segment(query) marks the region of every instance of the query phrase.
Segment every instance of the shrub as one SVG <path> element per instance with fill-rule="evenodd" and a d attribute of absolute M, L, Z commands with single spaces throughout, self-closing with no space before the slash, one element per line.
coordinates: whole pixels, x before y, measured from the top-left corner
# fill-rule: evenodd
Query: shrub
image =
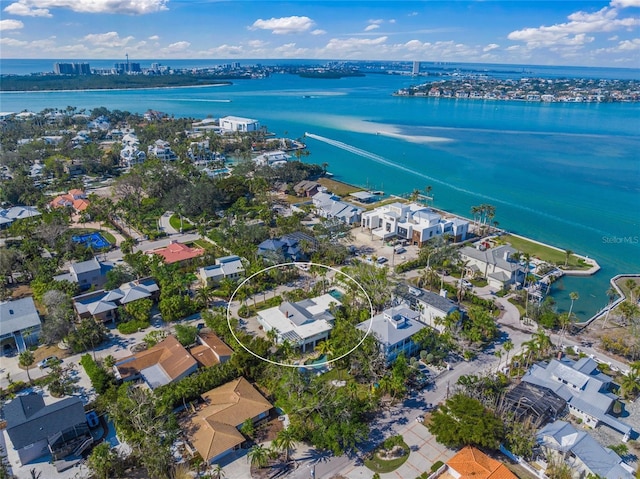
<path fill-rule="evenodd" d="M 80 363 L 84 368 L 91 381 L 92 385 L 98 394 L 103 394 L 110 386 L 114 384 L 114 378 L 105 369 L 95 362 L 89 354 L 86 354 L 81 357 Z"/>
<path fill-rule="evenodd" d="M 441 461 L 437 461 L 431 466 L 430 470 L 432 473 L 436 471 L 445 464 Z"/>
<path fill-rule="evenodd" d="M 150 326 L 150 323 L 147 321 L 137 321 L 133 320 L 118 324 L 117 329 L 122 334 L 132 334 L 139 331 L 139 330 L 144 329 Z"/>

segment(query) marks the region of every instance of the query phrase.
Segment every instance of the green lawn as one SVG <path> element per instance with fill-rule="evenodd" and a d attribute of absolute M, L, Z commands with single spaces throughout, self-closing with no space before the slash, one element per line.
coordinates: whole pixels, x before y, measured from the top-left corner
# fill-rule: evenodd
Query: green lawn
<path fill-rule="evenodd" d="M 343 197 L 347 196 L 354 192 L 363 191 L 363 188 L 356 187 L 345 183 L 328 178 L 320 178 L 318 181 L 319 184 L 328 188 L 328 190 L 337 195 Z"/>
<path fill-rule="evenodd" d="M 565 252 L 529 241 L 525 239 L 509 235 L 501 236 L 501 242 L 503 241 L 511 244 L 514 249 L 527 253 L 534 257 L 538 258 L 549 263 L 563 266 L 565 264 L 566 256 Z M 567 264 L 570 269 L 588 269 L 589 265 L 586 264 L 583 259 L 575 255 L 571 255 Z"/>
<path fill-rule="evenodd" d="M 179 231 L 180 231 L 181 224 L 181 220 L 179 215 L 172 215 L 170 218 L 170 225 L 175 229 Z M 195 228 L 195 226 L 190 223 L 183 218 L 182 223 L 182 229 L 183 231 L 187 231 L 191 230 Z"/>
<path fill-rule="evenodd" d="M 384 460 L 377 456 L 379 448 L 375 450 L 371 458 L 369 459 L 365 459 L 364 463 L 366 467 L 375 472 L 381 473 L 388 473 L 397 469 L 406 462 L 410 454 L 410 450 L 407 444 L 403 441 L 401 445 L 405 451 L 404 455 L 400 457 L 389 460 Z"/>
<path fill-rule="evenodd" d="M 111 233 L 104 231 L 100 231 L 100 233 L 104 238 L 107 241 L 112 245 L 115 246 L 116 244 L 116 238 Z"/>

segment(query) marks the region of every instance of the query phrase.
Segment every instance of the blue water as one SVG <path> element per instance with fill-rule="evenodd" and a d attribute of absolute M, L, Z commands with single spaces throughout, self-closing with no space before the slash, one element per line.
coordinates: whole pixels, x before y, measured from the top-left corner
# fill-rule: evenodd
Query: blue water
<path fill-rule="evenodd" d="M 597 259 L 603 269 L 592 278 L 565 278 L 554 286 L 559 310 L 569 310 L 569 291 L 580 293 L 573 310 L 583 320 L 607 303 L 608 281 L 614 274 L 640 272 L 640 104 L 549 104 L 493 101 L 392 97 L 391 92 L 416 82 L 409 77 L 377 75 L 336 80 L 307 79 L 281 74 L 260 80 L 235 81 L 231 86 L 128 91 L 54 92 L 0 94 L 0 111 L 41 110 L 45 108 L 65 108 L 70 105 L 89 110 L 99 106 L 142 113 L 150 108 L 178 116 L 200 118 L 233 115 L 256 118 L 273 133 L 299 139 L 307 132 L 316 135 L 305 139 L 311 154 L 305 161 L 327 164 L 337 179 L 398 195 L 431 185 L 437 207 L 470 217 L 470 207 L 484 203 L 496 205 L 496 219 L 501 228 Z M 563 69 L 547 67 L 557 77 L 563 74 Z M 600 73 L 603 69 L 586 70 L 584 75 Z"/>

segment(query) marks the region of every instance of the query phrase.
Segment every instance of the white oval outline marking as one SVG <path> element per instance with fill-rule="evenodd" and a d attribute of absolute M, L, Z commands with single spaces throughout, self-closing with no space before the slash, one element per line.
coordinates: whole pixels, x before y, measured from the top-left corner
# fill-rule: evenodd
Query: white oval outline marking
<path fill-rule="evenodd" d="M 374 308 L 370 297 L 361 284 L 351 276 L 333 267 L 318 263 L 310 262 L 290 262 L 288 263 L 281 263 L 267 267 L 253 274 L 240 283 L 231 296 L 227 305 L 227 325 L 232 335 L 241 347 L 255 357 L 259 359 L 274 365 L 295 368 L 299 368 L 310 369 L 330 364 L 349 355 L 359 347 L 365 340 L 370 333 L 372 326 L 372 321 L 374 314 Z M 263 357 L 251 350 L 239 340 L 231 326 L 231 313 L 230 308 L 236 293 L 249 281 L 256 276 L 272 269 L 279 268 L 283 266 L 300 266 L 298 265 L 317 266 L 322 267 L 343 275 L 351 280 L 361 289 L 370 305 L 370 311 L 369 326 L 364 336 L 352 349 L 340 356 L 324 362 L 315 364 L 311 367 L 307 365 L 286 364 Z"/>

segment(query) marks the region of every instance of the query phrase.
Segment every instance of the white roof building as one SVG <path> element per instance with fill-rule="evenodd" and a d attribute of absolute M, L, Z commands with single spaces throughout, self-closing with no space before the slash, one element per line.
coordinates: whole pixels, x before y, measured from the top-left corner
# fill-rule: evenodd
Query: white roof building
<path fill-rule="evenodd" d="M 276 151 L 272 151 L 266 152 L 260 155 L 253 159 L 257 166 L 269 166 L 274 167 L 283 165 L 287 163 L 291 157 L 283 151 L 278 150 Z"/>
<path fill-rule="evenodd" d="M 219 123 L 220 127 L 223 132 L 243 132 L 258 131 L 260 128 L 259 121 L 254 119 L 232 116 L 227 116 L 219 119 Z"/>
<path fill-rule="evenodd" d="M 10 344 L 15 343 L 16 349 L 20 352 L 26 351 L 27 347 L 33 344 L 37 344 L 37 339 L 39 335 L 41 327 L 41 321 L 32 297 L 26 297 L 21 299 L 5 302 L 0 302 L 0 343 L 5 344 Z"/>
<path fill-rule="evenodd" d="M 198 269 L 198 276 L 204 285 L 209 285 L 219 283 L 221 280 L 226 278 L 234 280 L 244 274 L 245 270 L 244 266 L 240 257 L 233 255 L 229 256 L 217 258 L 214 265 L 203 267 Z"/>
<path fill-rule="evenodd" d="M 342 304 L 328 293 L 318 297 L 293 303 L 285 301 L 278 306 L 258 312 L 258 321 L 267 332 L 273 329 L 277 331 L 277 343 L 283 343 L 286 339 L 295 347 L 299 348 L 304 352 L 315 347 L 319 342 L 327 339 L 333 326 L 334 316 L 328 311 L 333 303 L 338 306 Z"/>
<path fill-rule="evenodd" d="M 35 217 L 41 215 L 37 208 L 29 206 L 16 206 L 6 209 L 0 209 L 0 229 L 6 227 L 10 226 L 14 221 L 22 219 Z"/>

